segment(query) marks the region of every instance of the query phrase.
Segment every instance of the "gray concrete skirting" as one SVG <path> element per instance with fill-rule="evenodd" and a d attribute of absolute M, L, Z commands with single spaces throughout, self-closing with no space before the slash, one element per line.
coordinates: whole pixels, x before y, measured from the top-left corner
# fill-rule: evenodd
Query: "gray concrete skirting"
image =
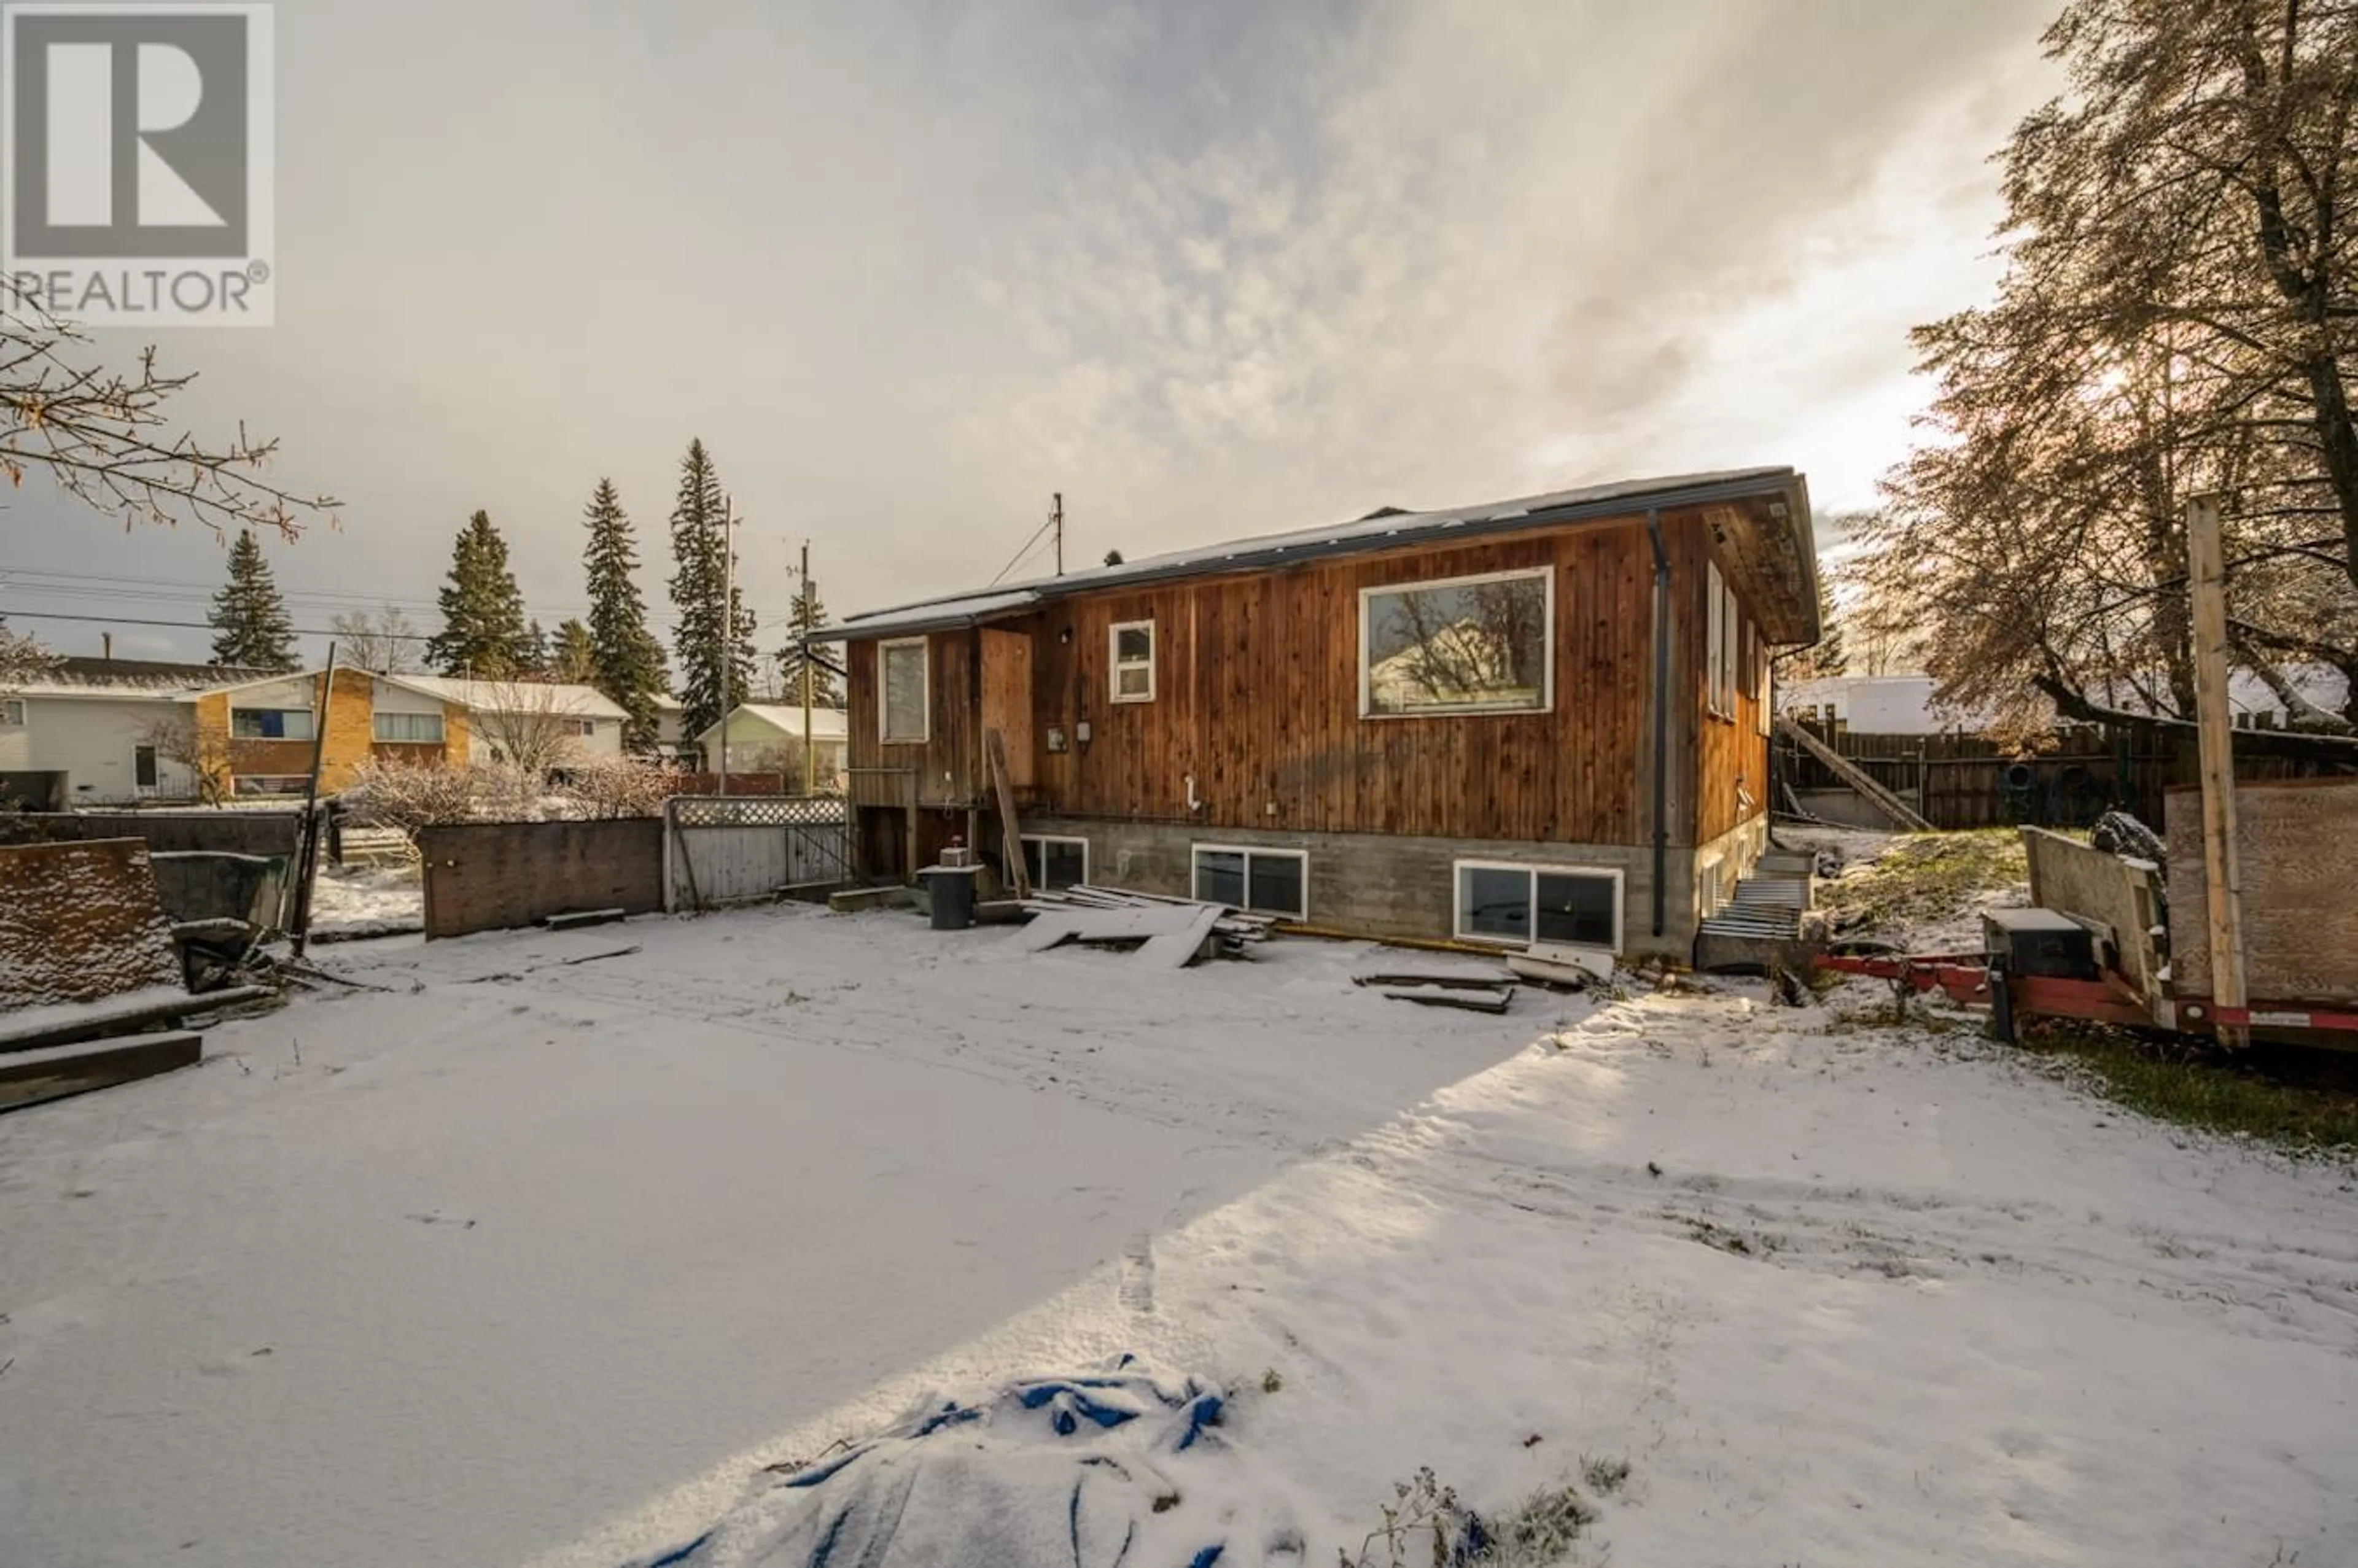
<path fill-rule="evenodd" d="M 1194 847 L 1271 848 L 1307 853 L 1307 925 L 1368 935 L 1444 939 L 1454 936 L 1456 860 L 1570 867 L 1617 872 L 1622 881 L 1621 953 L 1629 957 L 1657 954 L 1686 962 L 1695 934 L 1697 849 L 1674 846 L 1668 850 L 1665 930 L 1658 936 L 1652 930 L 1653 850 L 1650 846 L 1543 843 L 1197 827 L 1183 824 L 1027 815 L 1022 833 L 1087 840 L 1089 880 L 1097 884 L 1192 897 Z M 1749 870 L 1767 837 L 1763 817 L 1722 838 L 1702 851 L 1728 865 L 1729 881 Z"/>

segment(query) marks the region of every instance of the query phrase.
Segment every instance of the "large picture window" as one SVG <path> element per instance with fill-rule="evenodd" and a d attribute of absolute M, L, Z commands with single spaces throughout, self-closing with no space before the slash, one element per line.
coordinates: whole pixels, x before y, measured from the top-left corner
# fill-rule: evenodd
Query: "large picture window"
<path fill-rule="evenodd" d="M 1303 851 L 1207 845 L 1197 845 L 1193 851 L 1195 897 L 1199 900 L 1300 920 L 1307 918 L 1307 853 Z"/>
<path fill-rule="evenodd" d="M 312 740 L 315 734 L 313 712 L 307 708 L 278 709 L 251 708 L 234 708 L 231 716 L 231 733 L 234 739 Z"/>
<path fill-rule="evenodd" d="M 1455 864 L 1455 935 L 1461 940 L 1514 945 L 1557 944 L 1619 950 L 1621 942 L 1622 878 L 1618 871 L 1601 869 L 1458 860 Z"/>
<path fill-rule="evenodd" d="M 928 738 L 928 665 L 926 639 L 918 638 L 881 643 L 878 652 L 881 670 L 880 712 L 881 738 L 884 743 L 925 743 Z"/>
<path fill-rule="evenodd" d="M 1544 711 L 1552 707 L 1552 570 L 1539 569 L 1365 589 L 1361 595 L 1360 638 L 1361 716 L 1390 717 L 1423 714 Z"/>

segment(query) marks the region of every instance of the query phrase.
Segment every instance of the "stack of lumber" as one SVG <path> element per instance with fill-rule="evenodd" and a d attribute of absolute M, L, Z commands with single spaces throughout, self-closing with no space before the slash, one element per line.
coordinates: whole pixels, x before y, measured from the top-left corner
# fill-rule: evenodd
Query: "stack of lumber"
<path fill-rule="evenodd" d="M 1518 983 L 1515 975 L 1482 975 L 1453 970 L 1443 972 L 1402 971 L 1354 976 L 1355 986 L 1378 988 L 1386 999 L 1498 1014 L 1508 1011 Z"/>
<path fill-rule="evenodd" d="M 1204 955 L 1237 958 L 1249 957 L 1251 946 L 1268 939 L 1277 920 L 1219 903 L 1083 884 L 1063 890 L 1038 892 L 1022 906 L 1034 917 L 1022 942 L 1026 950 L 1040 951 L 1068 940 L 1092 945 L 1141 946 L 1139 950 L 1152 960 L 1172 960 L 1171 967 L 1181 967 Z"/>

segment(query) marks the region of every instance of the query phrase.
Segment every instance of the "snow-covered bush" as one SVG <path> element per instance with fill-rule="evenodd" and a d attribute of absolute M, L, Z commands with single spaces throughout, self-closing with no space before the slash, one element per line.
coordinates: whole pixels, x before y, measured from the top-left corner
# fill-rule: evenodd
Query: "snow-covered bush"
<path fill-rule="evenodd" d="M 341 798 L 351 821 L 392 827 L 412 836 L 424 827 L 466 822 L 539 819 L 539 786 L 519 770 L 504 764 L 481 763 L 456 766 L 371 759 L 359 764 Z"/>
<path fill-rule="evenodd" d="M 420 827 L 458 823 L 622 818 L 660 815 L 664 801 L 677 789 L 677 773 L 663 764 L 642 759 L 601 758 L 578 761 L 566 767 L 561 782 L 544 782 L 535 773 L 505 762 L 449 765 L 371 760 L 359 765 L 341 797 L 351 821 L 396 828 L 412 838 Z"/>
<path fill-rule="evenodd" d="M 597 757 L 578 762 L 567 767 L 561 793 L 573 807 L 568 814 L 592 820 L 660 816 L 665 800 L 678 790 L 681 776 L 675 767 L 651 759 L 626 757 Z"/>

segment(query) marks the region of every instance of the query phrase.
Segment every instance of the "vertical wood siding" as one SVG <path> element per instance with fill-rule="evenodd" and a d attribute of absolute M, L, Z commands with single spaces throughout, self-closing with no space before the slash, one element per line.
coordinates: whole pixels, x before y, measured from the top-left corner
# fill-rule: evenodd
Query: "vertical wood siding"
<path fill-rule="evenodd" d="M 1424 547 L 1239 576 L 1107 590 L 1052 603 L 1028 617 L 930 637 L 932 733 L 925 746 L 882 746 L 878 737 L 877 643 L 849 647 L 851 797 L 861 806 L 899 806 L 911 800 L 907 778 L 862 769 L 920 767 L 918 805 L 934 810 L 990 805 L 980 753 L 984 708 L 1005 715 L 1013 697 L 1009 637 L 1030 643 L 1029 739 L 1012 720 L 1001 726 L 1029 757 L 1022 807 L 1064 816 L 1188 823 L 1209 833 L 1224 827 L 1554 843 L 1644 845 L 1652 840 L 1653 557 L 1642 517 L 1438 548 Z M 1359 715 L 1359 593 L 1366 589 L 1532 568 L 1549 568 L 1554 589 L 1552 710 L 1543 713 L 1362 719 Z M 1664 520 L 1673 570 L 1670 843 L 1708 842 L 1739 825 L 1737 777 L 1766 811 L 1767 748 L 1741 669 L 1735 722 L 1708 716 L 1706 565 L 1715 548 L 1700 516 Z M 1155 625 L 1156 698 L 1141 704 L 1111 701 L 1111 627 L 1138 620 Z M 1048 750 L 1050 730 L 1064 731 L 1065 750 Z"/>

